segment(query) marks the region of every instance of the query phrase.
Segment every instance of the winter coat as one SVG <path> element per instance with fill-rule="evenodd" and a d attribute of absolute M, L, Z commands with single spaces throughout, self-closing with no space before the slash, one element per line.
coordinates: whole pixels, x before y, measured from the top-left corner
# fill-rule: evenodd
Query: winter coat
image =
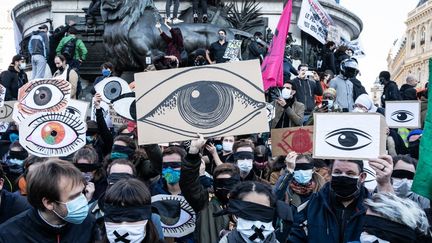
<path fill-rule="evenodd" d="M 334 52 L 331 50 L 325 47 L 324 47 L 321 53 L 322 62 L 321 69 L 320 67 L 319 71 L 323 72 L 327 70 L 331 70 L 335 75 L 336 71 L 336 68 Z"/>
<path fill-rule="evenodd" d="M 402 100 L 417 100 L 416 89 L 412 86 L 408 84 L 403 84 L 400 89 L 399 92 Z"/>
<path fill-rule="evenodd" d="M 49 54 L 49 45 L 48 40 L 47 33 L 42 31 L 34 31 L 29 41 L 28 48 L 30 54 L 33 55 L 41 55 L 47 58 Z"/>
<path fill-rule="evenodd" d="M 78 60 L 82 60 L 84 61 L 86 59 L 88 51 L 84 43 L 81 39 L 77 39 L 75 45 L 75 51 L 73 59 Z M 56 53 L 59 55 L 61 54 L 62 50 L 66 43 L 68 43 L 71 39 L 78 38 L 73 35 L 69 35 L 64 37 L 63 37 L 60 42 L 56 49 Z"/>
<path fill-rule="evenodd" d="M 354 103 L 353 90 L 354 85 L 353 84 L 349 79 L 344 79 L 343 75 L 339 75 L 335 77 L 335 78 L 331 80 L 329 86 L 330 88 L 334 88 L 336 91 L 336 98 L 335 102 L 341 105 L 341 107 L 350 110 L 348 111 L 352 111 Z"/>
<path fill-rule="evenodd" d="M 386 108 L 385 107 L 385 101 L 396 101 L 401 100 L 401 98 L 397 84 L 393 81 L 389 81 L 384 87 L 383 93 L 381 97 L 381 101 L 382 107 Z"/>
<path fill-rule="evenodd" d="M 199 180 L 199 170 L 201 162 L 199 154 L 188 154 L 185 162 L 182 163 L 180 178 L 180 185 L 184 197 L 197 214 L 196 228 L 194 233 L 197 242 L 218 242 L 220 232 L 223 230 L 228 228 L 229 224 L 229 219 L 227 215 L 216 217 L 212 214 L 222 210 L 221 204 L 217 198 L 214 195 L 210 196 L 208 190 L 202 186 Z"/>
<path fill-rule="evenodd" d="M 302 80 L 298 78 L 294 78 L 292 81 L 296 89 L 296 93 L 295 96 L 297 101 L 304 104 L 305 108 L 305 114 L 310 114 L 313 110 L 315 106 L 315 96 L 321 96 L 323 95 L 323 91 L 321 86 L 320 81 L 315 81 L 307 79 L 303 80 Z"/>
<path fill-rule="evenodd" d="M 301 126 L 303 123 L 303 119 L 305 107 L 302 103 L 296 101 L 295 100 L 291 106 L 289 106 L 288 102 L 287 104 L 284 108 L 276 102 L 275 103 L 275 117 L 271 122 L 271 128 L 276 128 L 279 123 L 281 119 L 289 119 L 287 128 L 288 127 L 290 127 Z M 283 124 L 287 124 L 286 120 L 282 124 L 282 128 L 283 126 L 284 128 Z"/>
<path fill-rule="evenodd" d="M 28 209 L 31 208 L 30 204 L 28 203 L 26 198 L 17 193 L 12 193 L 3 189 L 4 190 L 1 190 L 0 213 L 0 224 Z"/>
<path fill-rule="evenodd" d="M 302 211 L 296 215 L 295 220 L 288 242 L 295 243 L 299 242 L 320 243 L 339 242 L 340 234 L 343 234 L 343 242 L 358 242 L 363 229 L 363 227 L 366 209 L 363 203 L 364 199 L 368 198 L 369 194 L 366 188 L 362 185 L 360 194 L 356 201 L 356 211 L 345 225 L 344 232 L 340 232 L 338 221 L 336 218 L 331 201 L 331 194 L 330 183 L 328 183 L 317 193 L 313 194 L 308 203 L 307 207 Z"/>
<path fill-rule="evenodd" d="M 66 225 L 60 228 L 52 227 L 43 220 L 36 209 L 31 208 L 0 225 L 0 243 L 15 242 L 26 242 L 37 243 L 41 242 L 50 243 L 56 243 L 60 242 L 65 243 L 82 242 L 80 243 L 94 242 L 94 235 L 96 235 L 95 229 L 95 221 L 92 215 L 88 214 L 87 218 L 80 224 L 76 224 L 66 223 Z"/>
<path fill-rule="evenodd" d="M 12 65 L 10 66 L 9 66 L 8 70 L 4 71 L 0 74 L 0 84 L 4 86 L 6 88 L 5 101 L 16 100 L 17 100 L 18 93 L 18 89 L 28 82 L 27 76 L 23 70 L 17 71 L 15 69 L 13 65 Z"/>
<path fill-rule="evenodd" d="M 354 101 L 362 94 L 368 94 L 365 88 L 362 84 L 361 81 L 356 78 L 351 78 L 350 80 L 353 84 L 353 97 Z"/>

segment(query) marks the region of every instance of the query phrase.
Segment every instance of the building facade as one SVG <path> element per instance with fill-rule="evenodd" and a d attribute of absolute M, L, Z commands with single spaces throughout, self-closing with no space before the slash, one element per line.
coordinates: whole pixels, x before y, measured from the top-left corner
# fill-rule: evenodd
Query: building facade
<path fill-rule="evenodd" d="M 421 0 L 415 9 L 409 12 L 406 22 L 406 32 L 394 45 L 390 51 L 387 59 L 389 72 L 391 73 L 392 79 L 397 82 L 399 86 L 405 83 L 406 77 L 409 75 L 414 75 L 420 82 L 416 88 L 422 88 L 428 80 L 429 68 L 429 60 L 432 56 L 432 1 Z"/>

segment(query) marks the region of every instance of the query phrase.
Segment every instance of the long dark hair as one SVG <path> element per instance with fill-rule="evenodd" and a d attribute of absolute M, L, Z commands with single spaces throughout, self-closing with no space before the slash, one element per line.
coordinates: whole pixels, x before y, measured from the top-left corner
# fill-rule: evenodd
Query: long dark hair
<path fill-rule="evenodd" d="M 137 179 L 131 178 L 129 179 L 124 179 L 117 182 L 109 188 L 106 192 L 104 202 L 106 204 L 110 204 L 123 207 L 130 207 L 146 205 L 151 205 L 151 195 L 149 190 L 145 184 Z M 146 230 L 145 228 L 146 235 L 142 243 L 150 243 L 159 242 L 159 236 L 155 226 L 150 218 L 146 225 Z"/>

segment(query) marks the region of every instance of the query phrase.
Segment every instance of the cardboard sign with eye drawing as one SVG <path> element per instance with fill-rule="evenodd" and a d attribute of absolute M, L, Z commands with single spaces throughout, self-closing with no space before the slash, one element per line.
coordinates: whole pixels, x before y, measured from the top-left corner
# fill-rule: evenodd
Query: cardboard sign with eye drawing
<path fill-rule="evenodd" d="M 386 125 L 384 117 L 379 114 L 349 113 L 314 113 L 314 134 L 313 157 L 323 159 L 366 159 L 375 158 L 385 153 L 386 145 Z"/>
<path fill-rule="evenodd" d="M 295 152 L 298 154 L 311 154 L 313 147 L 313 126 L 307 126 L 303 127 L 298 127 L 275 129 L 271 129 L 272 152 L 272 156 L 277 156 L 286 155 L 290 152 Z"/>
<path fill-rule="evenodd" d="M 30 153 L 37 156 L 46 157 L 56 157 L 69 155 L 85 145 L 86 141 L 85 137 L 87 128 L 85 120 L 89 103 L 70 99 L 70 83 L 62 79 L 39 79 L 31 81 L 19 89 L 19 94 L 18 101 L 15 105 L 14 114 L 14 118 L 19 126 L 19 140 L 21 145 Z"/>
<path fill-rule="evenodd" d="M 135 73 L 136 86 L 135 90 L 137 111 L 138 139 L 139 145 L 148 144 L 190 140 L 196 138 L 198 132 L 205 137 L 215 137 L 225 135 L 234 135 L 269 132 L 268 120 L 260 67 L 258 60 L 237 62 L 151 72 Z"/>
<path fill-rule="evenodd" d="M 421 106 L 420 102 L 416 101 L 386 101 L 386 105 L 385 114 L 387 125 L 391 128 L 417 128 L 421 127 Z"/>

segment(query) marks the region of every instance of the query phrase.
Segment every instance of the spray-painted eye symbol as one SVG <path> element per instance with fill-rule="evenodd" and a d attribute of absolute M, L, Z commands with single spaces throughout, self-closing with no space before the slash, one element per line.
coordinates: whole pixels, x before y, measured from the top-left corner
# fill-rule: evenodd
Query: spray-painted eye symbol
<path fill-rule="evenodd" d="M 20 110 L 27 115 L 30 115 L 39 112 L 56 112 L 62 109 L 67 106 L 70 96 L 71 87 L 70 83 L 64 80 L 56 79 L 42 79 L 33 81 L 20 88 L 19 93 L 18 101 Z"/>
<path fill-rule="evenodd" d="M 391 115 L 391 119 L 397 122 L 404 123 L 408 122 L 414 119 L 414 114 L 412 112 L 405 110 L 400 110 L 393 112 Z"/>
<path fill-rule="evenodd" d="M 76 149 L 85 145 L 85 138 L 86 126 L 79 114 L 70 113 L 67 109 L 63 113 L 48 113 L 41 115 L 34 119 L 32 117 L 26 118 L 33 120 L 28 124 L 23 124 L 29 127 L 28 132 L 20 133 L 20 141 L 23 141 L 22 144 L 28 151 L 40 156 L 65 156 L 77 150 Z"/>
<path fill-rule="evenodd" d="M 325 142 L 331 146 L 343 150 L 355 150 L 360 149 L 367 146 L 372 143 L 372 136 L 367 133 L 357 129 L 351 128 L 343 128 L 335 130 L 329 133 L 325 136 Z"/>

